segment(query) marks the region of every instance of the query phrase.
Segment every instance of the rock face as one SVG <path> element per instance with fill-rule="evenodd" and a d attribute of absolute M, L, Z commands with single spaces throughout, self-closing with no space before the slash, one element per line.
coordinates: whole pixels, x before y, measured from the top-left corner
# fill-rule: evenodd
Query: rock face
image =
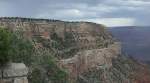
<path fill-rule="evenodd" d="M 55 56 L 58 60 L 58 65 L 62 68 L 63 68 L 67 69 L 67 73 L 69 74 L 70 83 L 150 83 L 150 80 L 148 80 L 150 74 L 146 67 L 141 64 L 140 64 L 129 57 L 123 56 L 121 52 L 121 48 L 120 43 L 115 41 L 112 37 L 110 33 L 105 29 L 105 27 L 99 24 L 92 23 L 88 22 L 67 22 L 56 20 L 39 19 L 23 18 L 0 18 L 0 26 L 7 28 L 11 31 L 15 31 L 18 33 L 23 33 L 23 37 L 25 37 L 33 41 L 35 48 L 39 49 L 42 48 L 46 48 L 55 54 Z M 22 65 L 20 65 L 16 66 L 12 64 L 13 65 L 7 68 L 4 72 L 0 72 L 1 76 L 0 77 L 11 77 L 15 77 L 13 82 L 18 83 L 26 83 L 27 81 L 26 77 L 27 73 L 26 67 Z M 8 80 L 6 78 L 6 81 L 11 81 L 13 80 L 9 78 Z M 142 77 L 140 76 L 143 71 Z"/>
<path fill-rule="evenodd" d="M 22 63 L 11 63 L 7 65 L 7 66 L 2 69 L 1 70 L 1 75 L 0 73 L 1 77 L 0 83 L 28 83 L 27 76 L 28 72 L 28 68 Z"/>
<path fill-rule="evenodd" d="M 121 53 L 120 43 L 119 42 L 115 42 L 115 43 L 111 45 L 106 48 L 100 49 L 87 50 L 79 52 L 73 57 L 68 59 L 64 59 L 59 62 L 63 65 L 62 66 L 69 69 L 70 77 L 73 78 L 77 78 L 78 75 L 88 71 L 93 68 L 95 68 L 99 67 L 103 65 L 107 65 L 108 68 L 112 66 L 112 58 L 117 58 Z"/>
<path fill-rule="evenodd" d="M 79 51 L 88 49 L 98 49 L 106 47 L 114 42 L 112 37 L 105 29 L 103 25 L 87 22 L 67 22 L 55 20 L 34 19 L 20 18 L 0 18 L 0 26 L 7 28 L 12 31 L 17 31 L 21 33 L 23 33 L 24 37 L 25 37 L 34 41 L 35 47 L 45 47 L 53 49 L 53 51 L 57 52 L 61 58 L 70 58 L 68 57 L 73 56 Z"/>

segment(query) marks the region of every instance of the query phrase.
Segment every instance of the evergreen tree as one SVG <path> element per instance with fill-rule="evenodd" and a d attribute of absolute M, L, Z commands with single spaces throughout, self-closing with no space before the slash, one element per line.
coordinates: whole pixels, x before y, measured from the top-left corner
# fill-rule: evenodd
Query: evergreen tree
<path fill-rule="evenodd" d="M 8 53 L 11 48 L 10 49 L 11 43 L 11 35 L 9 31 L 3 28 L 0 28 L 0 66 L 3 66 L 4 65 L 9 61 L 10 57 L 9 53 Z"/>

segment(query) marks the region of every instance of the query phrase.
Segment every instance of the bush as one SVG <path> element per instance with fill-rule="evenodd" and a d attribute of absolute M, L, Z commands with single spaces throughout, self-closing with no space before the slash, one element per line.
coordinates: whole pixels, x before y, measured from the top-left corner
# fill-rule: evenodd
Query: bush
<path fill-rule="evenodd" d="M 40 69 L 36 68 L 32 71 L 31 75 L 29 75 L 29 78 L 28 78 L 30 82 L 31 83 L 43 83 L 43 79 L 42 74 Z"/>
<path fill-rule="evenodd" d="M 30 83 L 50 83 L 48 82 L 53 83 L 68 83 L 68 79 L 67 81 L 68 76 L 67 72 L 63 69 L 58 66 L 56 61 L 58 60 L 54 57 L 53 58 L 54 54 L 52 53 L 51 52 L 51 51 L 45 49 L 44 51 L 44 49 L 42 50 L 38 49 L 38 51 L 35 51 L 34 60 L 32 68 L 32 71 L 30 75 L 29 73 L 29 79 Z M 41 81 L 34 80 L 38 78 L 39 78 L 40 79 L 37 79 Z"/>
<path fill-rule="evenodd" d="M 0 28 L 0 65 L 2 66 L 6 64 L 10 59 L 10 55 L 8 53 L 11 48 L 10 49 L 11 43 L 11 35 L 9 31 L 3 28 Z"/>
<path fill-rule="evenodd" d="M 33 48 L 32 42 L 25 38 L 23 36 L 21 33 L 17 34 L 16 33 L 12 33 L 11 48 L 9 52 L 9 55 L 11 55 L 11 58 L 12 62 L 18 62 L 16 63 L 22 62 L 26 64 L 27 66 L 31 65 L 32 60 Z"/>
<path fill-rule="evenodd" d="M 6 29 L 2 28 L 0 28 L 0 65 L 3 66 L 9 61 L 16 62 L 20 63 L 21 62 L 25 63 L 28 67 L 30 65 L 32 61 L 30 60 L 32 60 L 31 55 L 32 57 L 32 53 L 33 47 L 32 42 L 23 37 L 23 35 L 21 31 L 11 32 Z"/>
<path fill-rule="evenodd" d="M 65 72 L 66 71 L 58 67 L 58 65 L 56 63 L 54 58 L 50 56 L 45 56 L 44 55 L 43 60 L 45 60 L 43 65 L 46 64 L 45 68 L 47 71 L 48 78 L 54 83 L 67 83 L 67 80 L 68 74 Z"/>

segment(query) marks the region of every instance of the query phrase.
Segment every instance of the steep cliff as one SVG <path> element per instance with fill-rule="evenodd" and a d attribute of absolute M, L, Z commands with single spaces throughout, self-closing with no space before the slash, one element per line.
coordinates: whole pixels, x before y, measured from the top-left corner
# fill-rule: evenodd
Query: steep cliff
<path fill-rule="evenodd" d="M 57 63 L 59 67 L 63 69 L 67 69 L 69 83 L 149 83 L 149 79 L 150 74 L 149 70 L 145 70 L 147 69 L 145 65 L 140 64 L 132 59 L 128 57 L 121 54 L 121 48 L 120 43 L 115 41 L 112 37 L 110 33 L 105 29 L 105 27 L 99 24 L 92 23 L 88 22 L 67 22 L 56 20 L 39 19 L 23 18 L 8 18 L 4 17 L 6 18 L 0 18 L 0 26 L 7 27 L 10 31 L 23 33 L 23 36 L 28 39 L 33 41 L 36 50 L 40 52 L 40 49 L 44 50 L 44 49 L 48 50 L 51 54 L 50 56 L 53 56 L 57 58 Z M 142 72 L 143 72 L 142 76 L 140 76 L 141 71 Z M 67 83 L 65 82 L 58 82 L 61 83 Z M 50 72 L 52 71 L 47 71 Z M 47 73 L 50 74 L 52 73 Z"/>

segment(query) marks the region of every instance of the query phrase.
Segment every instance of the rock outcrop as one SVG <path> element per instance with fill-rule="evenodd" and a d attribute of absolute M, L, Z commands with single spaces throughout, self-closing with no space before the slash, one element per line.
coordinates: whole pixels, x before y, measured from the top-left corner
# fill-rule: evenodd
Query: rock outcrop
<path fill-rule="evenodd" d="M 9 64 L 3 68 L 0 69 L 0 73 L 1 71 L 0 76 L 0 83 L 28 83 L 27 75 L 28 73 L 28 68 L 24 65 L 26 64 L 20 63 L 11 63 Z"/>
<path fill-rule="evenodd" d="M 109 68 L 112 66 L 112 60 L 113 58 L 117 58 L 121 53 L 120 43 L 118 42 L 113 43 L 115 44 L 110 45 L 106 48 L 99 49 L 87 50 L 79 52 L 73 57 L 68 59 L 64 59 L 60 61 L 60 64 L 64 67 L 69 69 L 70 77 L 75 79 L 75 77 L 76 79 L 78 75 L 88 71 L 91 69 L 100 67 L 101 66 L 106 65 L 108 69 Z"/>

